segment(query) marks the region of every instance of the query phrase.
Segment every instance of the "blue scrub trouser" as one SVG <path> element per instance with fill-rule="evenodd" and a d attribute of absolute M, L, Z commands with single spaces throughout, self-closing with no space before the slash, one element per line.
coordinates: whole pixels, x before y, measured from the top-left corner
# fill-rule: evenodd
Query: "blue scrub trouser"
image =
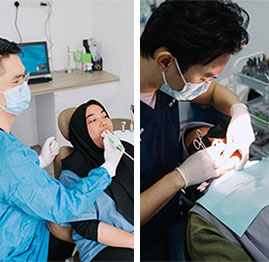
<path fill-rule="evenodd" d="M 147 247 L 141 247 L 141 261 L 185 261 L 185 240 L 186 228 L 187 222 L 186 215 L 183 215 L 180 220 L 173 224 L 164 232 L 159 235 L 155 235 L 155 238 L 147 241 L 153 241 L 150 243 L 148 243 Z M 150 234 L 150 230 L 146 233 Z"/>
<path fill-rule="evenodd" d="M 169 228 L 168 236 L 169 242 L 169 247 L 168 245 L 169 251 L 169 261 L 186 261 L 185 258 L 185 240 L 187 223 L 187 219 L 182 219 L 182 221 L 180 221 Z"/>

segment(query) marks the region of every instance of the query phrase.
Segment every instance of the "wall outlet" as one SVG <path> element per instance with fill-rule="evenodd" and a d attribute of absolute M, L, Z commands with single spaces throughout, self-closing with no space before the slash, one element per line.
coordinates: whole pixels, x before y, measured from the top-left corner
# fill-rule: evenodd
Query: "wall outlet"
<path fill-rule="evenodd" d="M 15 2 L 19 2 L 20 6 L 19 4 L 19 7 L 37 7 L 44 6 L 48 5 L 48 1 L 32 0 L 21 0 L 17 1 L 14 1 L 14 6 L 15 4 Z"/>

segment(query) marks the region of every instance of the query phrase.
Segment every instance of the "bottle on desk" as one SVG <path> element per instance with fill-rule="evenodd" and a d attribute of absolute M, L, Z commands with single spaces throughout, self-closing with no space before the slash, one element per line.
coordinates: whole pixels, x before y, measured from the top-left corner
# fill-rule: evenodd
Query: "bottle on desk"
<path fill-rule="evenodd" d="M 67 73 L 71 73 L 72 72 L 71 65 L 71 58 L 72 52 L 70 50 L 69 46 L 67 46 L 67 69 L 64 71 Z"/>

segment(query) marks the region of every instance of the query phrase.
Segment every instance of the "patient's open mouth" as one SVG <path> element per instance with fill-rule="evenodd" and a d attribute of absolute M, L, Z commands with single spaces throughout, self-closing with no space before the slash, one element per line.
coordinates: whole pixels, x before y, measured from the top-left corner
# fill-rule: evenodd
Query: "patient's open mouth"
<path fill-rule="evenodd" d="M 226 138 L 216 138 L 212 139 L 211 145 L 214 147 L 219 148 L 216 151 L 219 155 L 221 157 L 223 156 L 225 148 L 226 148 Z M 236 150 L 230 157 L 230 159 L 234 157 L 238 158 L 239 162 L 241 160 L 242 156 L 240 152 L 238 151 L 240 150 Z"/>

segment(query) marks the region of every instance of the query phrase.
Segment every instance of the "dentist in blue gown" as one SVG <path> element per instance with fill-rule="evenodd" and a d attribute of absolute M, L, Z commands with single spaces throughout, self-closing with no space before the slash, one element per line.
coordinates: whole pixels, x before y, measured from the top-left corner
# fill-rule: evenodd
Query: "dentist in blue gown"
<path fill-rule="evenodd" d="M 211 80 L 219 76 L 233 54 L 240 51 L 248 42 L 248 34 L 246 30 L 249 20 L 249 16 L 246 11 L 230 1 L 215 0 L 211 1 L 172 1 L 166 0 L 153 13 L 149 19 L 141 36 L 140 43 L 140 181 L 140 219 L 141 223 L 140 244 L 140 254 L 141 261 L 184 261 L 184 239 L 187 214 L 183 207 L 181 189 L 197 184 L 212 177 L 218 176 L 218 167 L 211 157 L 212 152 L 210 148 L 197 152 L 185 161 L 181 162 L 181 153 L 179 147 L 180 127 L 178 101 L 190 101 L 211 104 L 220 111 L 232 117 L 227 133 L 227 146 L 223 158 L 227 158 L 238 149 L 242 155 L 242 160 L 237 168 L 243 167 L 248 158 L 249 146 L 254 140 L 254 136 L 247 107 L 228 89 Z"/>
<path fill-rule="evenodd" d="M 51 178 L 40 165 L 44 167 L 57 151 L 57 147 L 51 139 L 45 143 L 45 149 L 41 148 L 44 154 L 39 157 L 36 153 L 13 136 L 10 131 L 16 116 L 21 114 L 29 105 L 31 97 L 30 90 L 25 79 L 25 69 L 17 53 L 21 51 L 15 43 L 0 38 L 0 153 L 0 261 L 47 261 L 49 238 L 49 231 L 46 225 L 46 220 L 61 223 L 84 212 L 95 202 L 97 198 L 111 182 L 111 176 L 115 175 L 115 170 L 122 154 L 114 150 L 105 138 L 104 140 L 105 150 L 105 163 L 100 167 L 91 171 L 88 176 L 72 186 L 65 188 L 56 180 Z"/>

